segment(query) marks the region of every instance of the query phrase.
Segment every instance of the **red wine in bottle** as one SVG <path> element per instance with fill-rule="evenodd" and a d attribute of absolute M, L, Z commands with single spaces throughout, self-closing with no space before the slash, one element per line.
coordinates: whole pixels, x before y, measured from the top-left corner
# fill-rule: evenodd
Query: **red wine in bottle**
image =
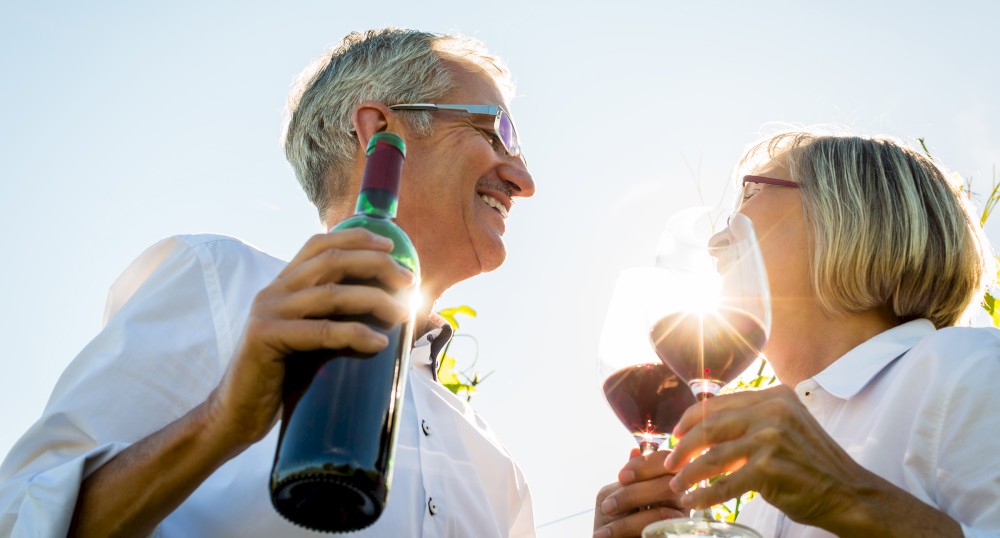
<path fill-rule="evenodd" d="M 699 380 L 707 380 L 720 388 L 734 379 L 754 361 L 766 341 L 766 333 L 762 324 L 753 316 L 741 310 L 721 306 L 716 312 L 706 313 L 681 312 L 668 315 L 656 322 L 651 330 L 650 339 L 659 358 L 689 384 Z"/>
<path fill-rule="evenodd" d="M 640 444 L 653 443 L 656 447 L 671 434 L 672 430 L 687 408 L 694 404 L 697 400 L 685 381 L 681 379 L 666 365 L 649 363 L 625 367 L 611 374 L 605 381 L 603 387 L 606 399 L 618 418 Z"/>
<path fill-rule="evenodd" d="M 397 429 L 403 402 L 413 334 L 413 319 L 394 325 L 370 315 L 331 317 L 340 321 L 360 321 L 389 337 L 389 345 L 378 353 L 360 353 L 350 349 L 335 349 L 293 354 L 285 358 L 286 371 L 283 389 L 283 415 L 270 483 L 272 505 L 282 516 L 303 527 L 324 532 L 342 532 L 358 530 L 371 525 L 384 510 L 390 487 Z M 381 132 L 372 138 L 367 148 L 367 158 L 355 215 L 335 226 L 334 230 L 361 227 L 394 240 L 393 258 L 419 276 L 418 258 L 411 241 L 393 220 L 396 214 L 400 174 L 405 152 L 403 140 L 395 133 Z M 380 286 L 378 281 L 354 281 L 349 284 Z"/>

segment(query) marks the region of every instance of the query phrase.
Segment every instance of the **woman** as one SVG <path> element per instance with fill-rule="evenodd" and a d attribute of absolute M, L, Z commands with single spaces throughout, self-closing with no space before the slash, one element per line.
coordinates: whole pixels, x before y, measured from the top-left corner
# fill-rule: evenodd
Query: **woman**
<path fill-rule="evenodd" d="M 666 473 L 676 473 L 660 496 L 660 503 L 705 479 L 730 471 L 710 486 L 681 495 L 684 508 L 709 507 L 753 490 L 761 496 L 747 505 L 739 520 L 767 536 L 997 536 L 1000 531 L 1000 396 L 1000 330 L 954 326 L 978 305 L 986 279 L 992 276 L 988 244 L 959 187 L 927 156 L 894 140 L 812 132 L 781 133 L 752 147 L 741 163 L 743 189 L 738 211 L 753 220 L 769 277 L 773 308 L 772 334 L 764 350 L 782 384 L 765 390 L 719 396 L 689 410 L 674 432 L 683 439 L 662 464 Z M 640 485 L 665 480 L 651 459 L 635 458 L 623 470 L 622 487 L 600 502 L 615 515 L 651 502 Z"/>

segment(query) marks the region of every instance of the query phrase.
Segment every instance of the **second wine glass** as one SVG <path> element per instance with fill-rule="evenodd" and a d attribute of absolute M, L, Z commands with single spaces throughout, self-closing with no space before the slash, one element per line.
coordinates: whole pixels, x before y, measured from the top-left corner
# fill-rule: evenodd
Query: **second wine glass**
<path fill-rule="evenodd" d="M 699 399 L 717 395 L 723 386 L 734 380 L 758 357 L 768 337 L 771 319 L 770 298 L 767 275 L 752 224 L 748 218 L 739 213 L 730 214 L 719 208 L 698 207 L 684 211 L 671 218 L 658 247 L 656 268 L 648 286 L 645 308 L 645 320 L 650 342 L 660 359 L 688 384 Z"/>
<path fill-rule="evenodd" d="M 701 400 L 717 395 L 723 386 L 734 380 L 757 358 L 767 339 L 770 327 L 770 299 L 767 275 L 752 224 L 747 217 L 717 208 L 698 207 L 681 212 L 670 219 L 658 249 L 655 276 L 650 279 L 645 310 L 645 324 L 650 342 L 661 360 L 689 385 L 692 394 Z M 695 510 L 689 518 L 678 518 L 653 523 L 643 530 L 643 537 L 712 536 L 722 538 L 759 538 L 760 534 L 744 525 L 716 521 L 710 510 Z"/>
<path fill-rule="evenodd" d="M 623 269 L 617 280 L 600 337 L 598 352 L 598 379 L 607 402 L 621 422 L 634 437 L 644 455 L 654 452 L 670 437 L 673 428 L 685 410 L 697 401 L 685 382 L 672 370 L 661 362 L 649 344 L 648 335 L 642 324 L 644 303 L 649 283 L 656 273 L 652 267 Z"/>

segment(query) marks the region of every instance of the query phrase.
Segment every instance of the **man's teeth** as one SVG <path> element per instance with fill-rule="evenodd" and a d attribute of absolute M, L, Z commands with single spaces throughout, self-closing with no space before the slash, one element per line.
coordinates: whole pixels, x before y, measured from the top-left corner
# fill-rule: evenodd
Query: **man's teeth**
<path fill-rule="evenodd" d="M 497 210 L 505 220 L 508 216 L 508 212 L 505 206 L 493 197 L 483 194 L 481 194 L 480 197 L 487 205 Z"/>

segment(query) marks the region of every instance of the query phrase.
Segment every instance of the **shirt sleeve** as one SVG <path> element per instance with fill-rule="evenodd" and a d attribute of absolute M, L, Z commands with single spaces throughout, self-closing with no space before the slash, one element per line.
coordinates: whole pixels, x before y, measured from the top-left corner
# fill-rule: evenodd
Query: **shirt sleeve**
<path fill-rule="evenodd" d="M 117 280 L 110 291 L 104 329 L 73 360 L 58 381 L 42 415 L 11 450 L 0 469 L 0 536 L 66 536 L 82 480 L 125 448 L 179 418 L 207 397 L 222 375 L 221 358 L 230 356 L 231 340 L 219 341 L 219 327 L 229 333 L 218 276 L 207 254 L 200 253 L 182 237 L 164 240 L 144 252 Z"/>
<path fill-rule="evenodd" d="M 512 523 L 509 535 L 512 538 L 534 538 L 536 534 L 534 523 L 532 503 L 531 497 L 526 484 L 518 472 L 520 483 L 520 492 L 517 507 L 512 517 L 513 525 Z"/>
<path fill-rule="evenodd" d="M 941 392 L 932 391 L 931 397 L 924 400 L 925 411 L 916 427 L 923 433 L 934 431 L 937 435 L 926 435 L 926 439 L 935 439 L 922 454 L 907 455 L 907 466 L 911 467 L 919 458 L 927 458 L 920 467 L 932 469 L 932 485 L 928 487 L 932 502 L 961 524 L 965 537 L 1000 537 L 1000 451 L 1000 391 L 996 390 L 995 383 L 1000 377 L 1000 330 L 959 328 L 941 331 L 947 334 L 938 350 L 940 358 L 935 375 L 943 381 Z"/>

